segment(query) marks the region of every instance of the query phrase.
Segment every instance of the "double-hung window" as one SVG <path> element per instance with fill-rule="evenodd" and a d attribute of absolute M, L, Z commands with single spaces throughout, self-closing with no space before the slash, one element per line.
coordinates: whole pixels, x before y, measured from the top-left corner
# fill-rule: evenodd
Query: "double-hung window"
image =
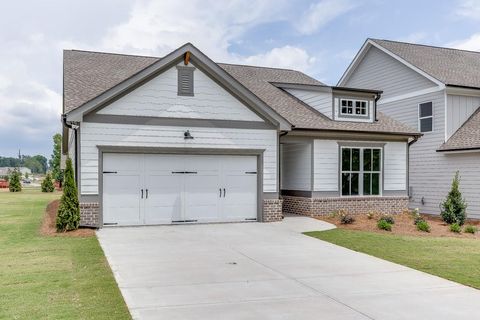
<path fill-rule="evenodd" d="M 419 128 L 420 132 L 432 132 L 433 130 L 433 106 L 432 102 L 427 102 L 419 104 L 419 108 L 418 112 L 419 116 Z"/>
<path fill-rule="evenodd" d="M 341 192 L 342 196 L 373 195 L 381 195 L 382 157 L 382 148 L 367 148 L 341 147 L 341 172 L 340 176 L 341 180 Z"/>
<path fill-rule="evenodd" d="M 340 114 L 350 116 L 348 115 L 363 116 L 367 116 L 367 111 L 368 101 L 363 100 L 345 99 L 340 99 Z"/>

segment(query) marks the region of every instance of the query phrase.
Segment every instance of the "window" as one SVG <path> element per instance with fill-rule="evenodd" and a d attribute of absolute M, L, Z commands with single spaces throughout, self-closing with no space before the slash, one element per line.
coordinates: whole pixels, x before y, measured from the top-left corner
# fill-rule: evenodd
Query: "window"
<path fill-rule="evenodd" d="M 350 115 L 363 116 L 367 116 L 367 111 L 368 101 L 360 100 L 345 99 L 341 99 L 340 102 L 341 109 L 340 110 L 341 115 Z"/>
<path fill-rule="evenodd" d="M 419 128 L 420 132 L 432 132 L 433 130 L 433 106 L 432 102 L 427 102 L 419 104 Z"/>
<path fill-rule="evenodd" d="M 382 159 L 381 152 L 381 148 L 361 148 L 341 147 L 341 191 L 342 196 L 371 195 L 380 195 L 381 191 L 381 165 Z"/>
<path fill-rule="evenodd" d="M 193 67 L 189 67 L 177 66 L 178 74 L 178 95 L 181 96 L 193 96 L 194 94 L 194 88 L 193 73 L 194 69 Z"/>

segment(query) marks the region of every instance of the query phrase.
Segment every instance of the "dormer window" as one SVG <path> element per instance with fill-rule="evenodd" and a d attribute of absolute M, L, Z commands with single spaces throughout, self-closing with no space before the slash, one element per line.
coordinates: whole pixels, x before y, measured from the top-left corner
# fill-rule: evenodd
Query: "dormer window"
<path fill-rule="evenodd" d="M 194 94 L 194 72 L 195 68 L 191 67 L 183 66 L 177 66 L 178 74 L 178 96 L 193 96 Z"/>
<path fill-rule="evenodd" d="M 368 106 L 368 101 L 364 100 L 346 99 L 341 99 L 340 102 L 340 113 L 341 115 L 352 116 L 367 116 L 368 112 L 367 110 Z"/>

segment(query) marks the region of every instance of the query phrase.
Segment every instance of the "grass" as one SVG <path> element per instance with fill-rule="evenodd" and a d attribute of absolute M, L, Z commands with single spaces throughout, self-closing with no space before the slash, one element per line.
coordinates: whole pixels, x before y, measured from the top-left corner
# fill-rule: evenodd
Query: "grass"
<path fill-rule="evenodd" d="M 405 236 L 339 229 L 325 231 L 308 232 L 307 235 L 339 245 L 356 251 L 361 252 L 422 271 L 469 286 L 480 289 L 480 241 L 476 239 Z"/>
<path fill-rule="evenodd" d="M 20 193 L 0 192 L 0 319 L 131 319 L 129 313 L 96 237 L 77 238 L 69 237 L 46 237 L 39 234 L 39 229 L 46 205 L 51 201 L 59 198 L 60 193 L 46 194 L 34 189 L 25 189 Z"/>

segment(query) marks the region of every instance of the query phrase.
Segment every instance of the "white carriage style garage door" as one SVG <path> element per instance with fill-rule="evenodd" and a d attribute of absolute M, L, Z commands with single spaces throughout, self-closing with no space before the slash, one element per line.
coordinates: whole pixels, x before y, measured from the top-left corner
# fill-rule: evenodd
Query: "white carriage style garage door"
<path fill-rule="evenodd" d="M 136 154 L 118 153 L 103 153 L 103 225 L 132 225 L 165 224 L 181 222 L 217 222 L 257 220 L 257 156 L 195 155 Z"/>

